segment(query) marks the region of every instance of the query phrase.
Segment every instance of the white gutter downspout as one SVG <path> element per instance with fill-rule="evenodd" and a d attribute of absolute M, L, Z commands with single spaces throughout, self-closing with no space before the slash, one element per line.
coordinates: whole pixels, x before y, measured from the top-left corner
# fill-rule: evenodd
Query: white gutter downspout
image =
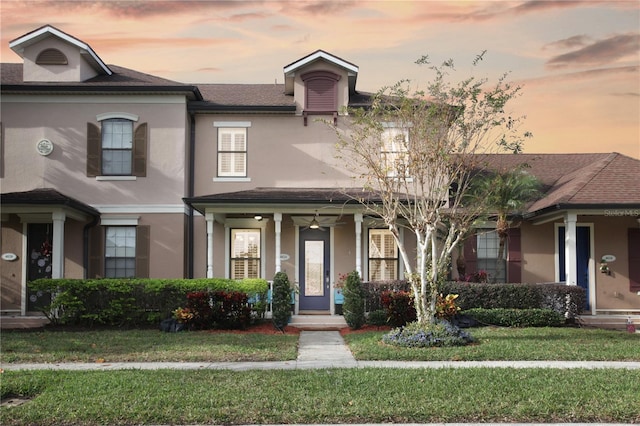
<path fill-rule="evenodd" d="M 207 278 L 214 278 L 213 261 L 213 235 L 214 221 L 214 217 L 213 213 L 206 213 L 205 216 L 206 220 L 207 238 L 207 272 L 206 274 Z"/>
<path fill-rule="evenodd" d="M 355 258 L 355 269 L 358 273 L 362 279 L 362 230 L 363 214 L 359 213 L 354 214 L 355 230 Z"/>
<path fill-rule="evenodd" d="M 281 254 L 281 231 L 282 213 L 274 212 L 275 232 L 275 273 L 281 272 L 281 261 L 282 263 Z"/>

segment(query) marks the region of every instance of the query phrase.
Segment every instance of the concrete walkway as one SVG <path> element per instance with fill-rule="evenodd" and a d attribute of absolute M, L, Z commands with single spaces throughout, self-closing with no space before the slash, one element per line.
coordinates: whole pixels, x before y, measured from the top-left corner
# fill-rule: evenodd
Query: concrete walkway
<path fill-rule="evenodd" d="M 299 340 L 298 356 L 296 360 L 288 361 L 260 362 L 118 362 L 92 363 L 60 363 L 2 364 L 1 368 L 6 371 L 25 370 L 73 370 L 77 371 L 96 370 L 117 370 L 130 369 L 151 370 L 166 369 L 187 370 L 208 369 L 241 371 L 252 370 L 281 370 L 341 368 L 404 368 L 408 369 L 439 368 L 477 368 L 481 367 L 498 368 L 544 368 L 567 369 L 605 369 L 610 368 L 635 370 L 640 368 L 640 362 L 580 361 L 408 361 L 356 361 L 338 331 L 302 331 Z"/>

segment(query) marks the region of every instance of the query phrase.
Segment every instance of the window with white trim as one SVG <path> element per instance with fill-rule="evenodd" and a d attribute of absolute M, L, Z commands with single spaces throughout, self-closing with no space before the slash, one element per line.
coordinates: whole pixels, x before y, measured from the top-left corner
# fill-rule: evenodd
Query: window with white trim
<path fill-rule="evenodd" d="M 133 151 L 133 123 L 131 120 L 116 118 L 102 121 L 102 158 L 101 162 L 103 175 L 132 175 Z"/>
<path fill-rule="evenodd" d="M 217 175 L 220 177 L 247 177 L 247 128 L 218 127 L 218 136 L 217 153 L 218 157 L 217 164 Z"/>
<path fill-rule="evenodd" d="M 231 229 L 231 279 L 260 278 L 261 262 L 261 229 Z"/>
<path fill-rule="evenodd" d="M 409 133 L 407 128 L 398 127 L 394 127 L 386 125 L 382 134 L 382 150 L 381 154 L 387 177 L 393 177 L 408 176 L 407 152 L 409 137 Z"/>
<path fill-rule="evenodd" d="M 398 250 L 396 242 L 391 232 L 387 229 L 369 229 L 369 236 L 368 263 L 368 269 L 369 281 L 386 280 L 395 280 L 398 276 Z"/>
<path fill-rule="evenodd" d="M 484 229 L 477 232 L 477 271 L 483 270 L 486 271 L 491 282 L 506 282 L 506 263 L 507 243 L 505 240 L 503 259 L 499 260 L 499 246 L 500 242 L 498 234 L 495 229 Z"/>
<path fill-rule="evenodd" d="M 136 276 L 136 226 L 107 226 L 105 232 L 105 277 L 110 278 L 131 278 Z"/>

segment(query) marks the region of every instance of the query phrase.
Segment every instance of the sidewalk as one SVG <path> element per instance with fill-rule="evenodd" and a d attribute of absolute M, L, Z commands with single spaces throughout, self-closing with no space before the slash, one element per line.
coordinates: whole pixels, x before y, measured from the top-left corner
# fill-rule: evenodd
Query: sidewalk
<path fill-rule="evenodd" d="M 261 362 L 118 362 L 92 363 L 18 364 L 4 364 L 0 367 L 5 371 L 28 370 L 71 370 L 75 371 L 98 370 L 121 370 L 125 369 L 156 370 L 162 369 L 191 370 L 206 369 L 244 371 L 251 370 L 298 370 L 337 368 L 403 368 L 410 369 L 439 368 L 477 368 L 481 367 L 498 368 L 544 368 L 567 369 L 640 369 L 640 362 L 580 361 L 408 361 L 356 361 L 338 331 L 303 331 L 300 335 L 297 360 L 287 361 Z"/>

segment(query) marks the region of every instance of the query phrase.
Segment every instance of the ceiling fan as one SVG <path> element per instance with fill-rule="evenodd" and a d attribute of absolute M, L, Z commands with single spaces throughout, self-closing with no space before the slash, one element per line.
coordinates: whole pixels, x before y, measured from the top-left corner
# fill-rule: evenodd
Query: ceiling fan
<path fill-rule="evenodd" d="M 317 210 L 315 214 L 310 222 L 308 222 L 307 226 L 302 229 L 307 231 L 308 229 L 324 231 L 326 228 L 335 226 L 343 224 L 343 222 L 337 222 L 337 216 L 330 216 L 322 217 L 318 215 Z"/>

